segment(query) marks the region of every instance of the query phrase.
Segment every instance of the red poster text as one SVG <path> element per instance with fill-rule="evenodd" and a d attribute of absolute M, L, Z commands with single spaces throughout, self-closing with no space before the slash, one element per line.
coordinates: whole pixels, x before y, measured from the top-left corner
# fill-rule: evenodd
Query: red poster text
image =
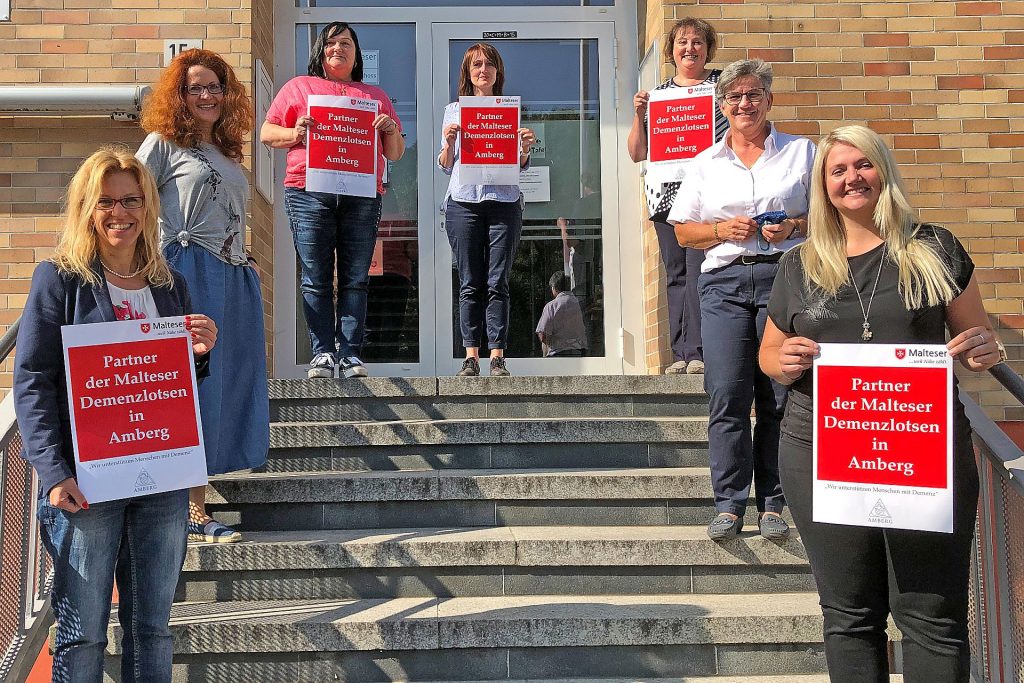
<path fill-rule="evenodd" d="M 371 175 L 375 174 L 375 144 L 377 133 L 373 126 L 374 112 L 350 108 L 310 106 L 310 114 L 318 124 L 308 132 L 309 168 L 336 171 L 343 171 Z"/>
<path fill-rule="evenodd" d="M 817 429 L 818 479 L 830 481 L 935 488 L 945 488 L 947 484 L 947 372 L 944 368 L 908 367 L 821 366 L 817 368 L 818 376 L 815 415 Z"/>
<path fill-rule="evenodd" d="M 519 165 L 518 112 L 517 107 L 470 107 L 464 106 L 460 109 L 461 141 L 461 164 L 476 165 L 480 164 Z"/>
<path fill-rule="evenodd" d="M 67 350 L 79 460 L 85 462 L 197 446 L 199 442 L 191 375 L 191 360 L 188 337 L 178 337 L 132 342 L 73 347 Z"/>
<path fill-rule="evenodd" d="M 714 140 L 714 96 L 710 95 L 684 98 L 676 100 L 653 100 L 649 103 L 648 116 L 648 123 L 650 130 L 650 141 L 649 158 L 651 162 L 674 161 L 690 159 L 712 145 Z"/>

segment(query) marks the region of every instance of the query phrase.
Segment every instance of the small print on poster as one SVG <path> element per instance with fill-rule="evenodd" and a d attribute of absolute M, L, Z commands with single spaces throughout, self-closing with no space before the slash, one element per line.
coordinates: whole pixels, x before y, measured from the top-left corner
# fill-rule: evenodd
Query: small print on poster
<path fill-rule="evenodd" d="M 683 179 L 687 162 L 709 147 L 714 143 L 715 111 L 714 86 L 708 84 L 687 87 L 667 88 L 651 91 L 648 109 L 648 157 L 647 174 L 658 178 L 658 182 L 671 182 Z"/>
<path fill-rule="evenodd" d="M 520 96 L 463 96 L 459 98 L 460 104 L 460 180 L 466 185 L 519 185 L 519 168 L 520 144 L 518 130 L 520 126 Z"/>
<path fill-rule="evenodd" d="M 953 481 L 952 360 L 944 345 L 820 344 L 821 354 L 814 362 L 814 436 L 813 519 L 817 522 L 940 532 L 953 532 Z"/>
<path fill-rule="evenodd" d="M 77 482 L 88 502 L 100 502 L 205 485 L 208 480 L 191 340 L 183 317 L 153 319 L 63 326 L 62 334 Z"/>
<path fill-rule="evenodd" d="M 307 133 L 306 190 L 361 197 L 375 197 L 377 192 L 378 134 L 372 124 L 378 113 L 378 103 L 374 100 L 343 96 L 310 95 L 308 99 L 308 113 L 317 123 Z"/>

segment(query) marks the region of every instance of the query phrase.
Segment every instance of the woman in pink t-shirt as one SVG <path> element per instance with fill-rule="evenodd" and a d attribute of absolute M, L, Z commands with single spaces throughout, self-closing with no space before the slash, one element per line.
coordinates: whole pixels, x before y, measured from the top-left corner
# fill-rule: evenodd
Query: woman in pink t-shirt
<path fill-rule="evenodd" d="M 276 148 L 288 148 L 284 200 L 301 269 L 303 307 L 313 354 L 308 377 L 333 377 L 337 363 L 340 377 L 361 377 L 367 374 L 358 354 L 362 343 L 367 304 L 368 275 L 380 220 L 385 160 L 398 161 L 406 150 L 400 122 L 388 96 L 382 89 L 362 83 L 363 61 L 356 33 L 347 22 L 331 22 L 319 34 L 311 52 L 307 76 L 297 76 L 286 83 L 274 99 L 260 133 L 261 142 Z M 306 132 L 319 124 L 307 113 L 309 95 L 347 96 L 376 100 L 380 111 L 373 124 L 379 136 L 380 157 L 377 161 L 377 196 L 373 198 L 305 191 Z M 338 297 L 335 303 L 333 277 L 337 269 Z"/>

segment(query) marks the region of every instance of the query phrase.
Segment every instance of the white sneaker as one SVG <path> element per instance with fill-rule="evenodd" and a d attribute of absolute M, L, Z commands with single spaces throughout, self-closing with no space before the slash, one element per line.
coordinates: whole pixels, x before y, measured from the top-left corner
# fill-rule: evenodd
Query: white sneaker
<path fill-rule="evenodd" d="M 694 360 L 689 362 L 686 368 L 686 373 L 691 375 L 696 374 L 704 374 L 705 369 L 705 365 L 703 361 L 699 360 Z"/>
<path fill-rule="evenodd" d="M 332 354 L 328 353 L 319 353 L 311 361 L 307 374 L 307 378 L 333 378 L 335 375 L 335 363 Z"/>
<path fill-rule="evenodd" d="M 340 359 L 339 364 L 339 376 L 344 378 L 359 377 L 367 377 L 368 373 L 365 367 L 357 356 L 348 356 Z"/>
<path fill-rule="evenodd" d="M 677 361 L 665 368 L 664 374 L 668 375 L 677 374 L 685 374 L 687 369 L 687 361 L 681 360 Z"/>

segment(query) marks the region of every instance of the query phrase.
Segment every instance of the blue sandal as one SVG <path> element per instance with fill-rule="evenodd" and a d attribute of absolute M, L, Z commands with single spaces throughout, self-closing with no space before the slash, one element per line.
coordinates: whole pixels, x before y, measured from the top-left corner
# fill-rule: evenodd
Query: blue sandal
<path fill-rule="evenodd" d="M 189 520 L 187 524 L 187 540 L 191 543 L 231 543 L 241 540 L 241 534 L 237 531 L 211 518 L 207 523 L 200 523 Z"/>

